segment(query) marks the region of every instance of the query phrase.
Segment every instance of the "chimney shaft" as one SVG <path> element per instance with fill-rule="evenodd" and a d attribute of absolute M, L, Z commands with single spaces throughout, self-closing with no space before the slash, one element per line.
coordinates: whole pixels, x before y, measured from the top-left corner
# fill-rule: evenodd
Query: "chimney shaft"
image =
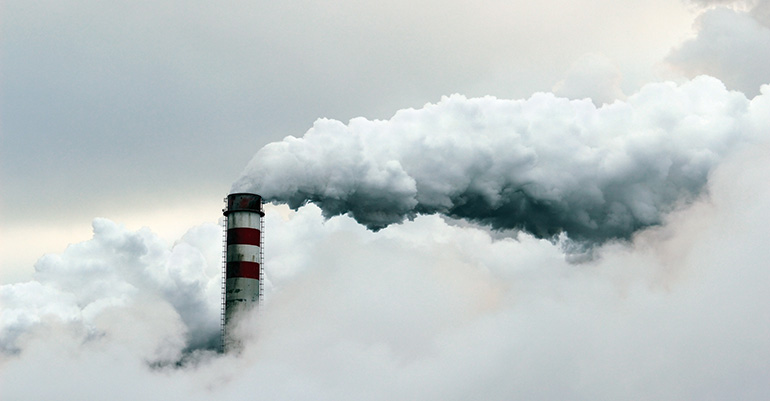
<path fill-rule="evenodd" d="M 225 351 L 239 342 L 231 336 L 232 329 L 241 313 L 252 308 L 259 303 L 261 292 L 262 268 L 262 219 L 264 215 L 262 208 L 262 200 L 259 195 L 247 193 L 233 193 L 226 198 L 227 206 L 223 211 L 226 221 L 226 247 L 225 266 L 223 347 Z"/>

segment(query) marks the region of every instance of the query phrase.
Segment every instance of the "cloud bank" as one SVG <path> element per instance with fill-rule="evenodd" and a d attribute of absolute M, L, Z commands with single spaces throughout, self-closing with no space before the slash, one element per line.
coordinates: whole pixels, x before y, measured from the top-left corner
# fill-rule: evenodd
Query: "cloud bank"
<path fill-rule="evenodd" d="M 506 100 L 489 97 L 468 99 L 457 94 L 419 109 L 400 110 L 389 120 L 352 119 L 348 124 L 321 118 L 302 138 L 289 137 L 260 149 L 231 190 L 257 192 L 267 199 L 297 208 L 309 202 L 316 203 L 327 217 L 345 213 L 374 230 L 424 214 L 436 213 L 478 222 L 496 229 L 522 229 L 540 238 L 552 238 L 564 233 L 573 240 L 587 244 L 630 238 L 636 230 L 660 223 L 664 214 L 700 195 L 712 168 L 737 145 L 749 142 L 764 134 L 770 122 L 767 93 L 749 101 L 742 93 L 728 91 L 720 81 L 702 76 L 678 86 L 672 83 L 649 84 L 627 99 L 597 108 L 588 100 L 569 100 L 542 92 L 524 100 Z"/>

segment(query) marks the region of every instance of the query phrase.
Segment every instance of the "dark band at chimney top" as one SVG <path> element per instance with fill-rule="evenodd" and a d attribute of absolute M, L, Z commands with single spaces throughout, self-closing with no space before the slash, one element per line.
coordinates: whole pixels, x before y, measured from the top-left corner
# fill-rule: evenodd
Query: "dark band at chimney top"
<path fill-rule="evenodd" d="M 262 216 L 264 216 L 264 212 L 262 208 L 262 201 L 261 196 L 250 193 L 234 193 L 227 196 L 227 206 L 223 211 L 224 215 L 226 216 L 234 212 L 241 211 L 245 211 L 258 213 Z"/>

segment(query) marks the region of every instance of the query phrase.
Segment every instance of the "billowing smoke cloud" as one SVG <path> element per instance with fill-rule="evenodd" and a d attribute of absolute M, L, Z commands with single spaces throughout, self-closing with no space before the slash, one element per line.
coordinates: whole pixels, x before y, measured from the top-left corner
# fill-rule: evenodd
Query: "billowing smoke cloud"
<path fill-rule="evenodd" d="M 87 341 L 129 330 L 142 338 L 154 339 L 140 352 L 156 362 L 179 360 L 182 351 L 196 349 L 211 349 L 219 346 L 219 301 L 221 297 L 221 227 L 209 224 L 191 229 L 171 248 L 147 229 L 132 232 L 106 219 L 96 219 L 93 223 L 93 239 L 69 247 L 61 254 L 47 254 L 35 264 L 35 281 L 0 286 L 0 297 L 3 307 L 0 317 L 0 351 L 7 354 L 19 352 L 25 339 L 25 334 L 53 324 L 65 327 Z"/>
<path fill-rule="evenodd" d="M 198 227 L 170 249 L 146 231 L 130 232 L 104 220 L 96 221 L 94 239 L 47 258 L 33 293 L 17 285 L 3 286 L 3 328 L 8 311 L 19 310 L 23 300 L 37 305 L 27 319 L 39 318 L 39 323 L 23 329 L 14 355 L 0 355 L 0 390 L 3 399 L 124 399 L 203 400 L 245 397 L 279 400 L 465 400 L 469 399 L 674 400 L 732 399 L 764 400 L 770 389 L 770 304 L 767 239 L 770 222 L 767 206 L 770 201 L 770 147 L 766 144 L 732 154 L 713 171 L 707 185 L 711 196 L 665 216 L 662 225 L 641 231 L 631 243 L 601 245 L 602 258 L 577 267 L 566 263 L 558 246 L 526 234 L 495 240 L 487 230 L 450 224 L 438 216 L 419 216 L 406 224 L 390 226 L 374 234 L 344 215 L 325 220 L 316 206 L 308 205 L 291 214 L 268 209 L 266 225 L 268 290 L 263 308 L 241 328 L 251 338 L 241 356 L 207 354 L 208 358 L 178 368 L 152 367 L 147 364 L 180 349 L 186 324 L 172 301 L 154 288 L 169 288 L 179 256 L 199 267 L 221 244 L 217 226 Z M 106 290 L 91 284 L 91 277 L 119 288 L 122 301 L 94 316 L 95 334 L 89 335 L 81 323 L 78 303 L 105 296 Z M 207 297 L 206 285 L 186 294 L 198 299 Z M 189 276 L 208 280 L 195 268 Z"/>
<path fill-rule="evenodd" d="M 309 202 L 319 205 L 327 217 L 345 213 L 374 230 L 424 214 L 438 213 L 481 223 L 497 229 L 522 229 L 541 238 L 552 238 L 563 233 L 577 242 L 593 244 L 615 239 L 628 239 L 636 230 L 661 223 L 664 214 L 699 196 L 713 167 L 736 146 L 767 132 L 768 93 L 750 101 L 741 93 L 728 91 L 717 79 L 701 77 L 677 87 L 671 83 L 649 84 L 627 100 L 597 108 L 588 100 L 571 101 L 541 92 L 525 100 L 503 100 L 490 97 L 469 99 L 455 94 L 417 110 L 402 110 L 386 121 L 357 118 L 347 124 L 322 118 L 301 138 L 289 137 L 261 148 L 234 185 L 232 191 L 254 191 L 270 201 L 286 203 L 295 209 Z"/>

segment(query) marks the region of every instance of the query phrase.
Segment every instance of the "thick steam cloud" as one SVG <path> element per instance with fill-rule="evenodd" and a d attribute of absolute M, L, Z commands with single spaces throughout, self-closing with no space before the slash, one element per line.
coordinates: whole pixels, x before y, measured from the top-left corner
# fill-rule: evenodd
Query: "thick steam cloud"
<path fill-rule="evenodd" d="M 3 306 L 0 316 L 0 354 L 14 354 L 24 348 L 28 335 L 46 327 L 58 327 L 87 342 L 97 343 L 105 337 L 122 337 L 133 343 L 142 343 L 137 352 L 151 362 L 175 361 L 187 350 L 216 348 L 219 344 L 219 302 L 221 295 L 221 227 L 209 223 L 193 228 L 171 247 L 147 229 L 132 232 L 108 219 L 96 219 L 93 223 L 93 239 L 72 245 L 62 253 L 45 255 L 35 265 L 35 281 L 0 286 L 0 300 Z M 126 333 L 136 333 L 136 339 Z"/>
<path fill-rule="evenodd" d="M 322 118 L 301 138 L 289 137 L 261 148 L 233 186 L 233 191 L 254 191 L 270 201 L 287 203 L 293 209 L 309 202 L 319 205 L 326 217 L 347 214 L 374 231 L 422 214 L 437 213 L 478 222 L 499 229 L 522 229 L 544 239 L 565 233 L 573 240 L 590 245 L 614 239 L 628 239 L 636 230 L 660 223 L 664 214 L 700 195 L 714 166 L 737 145 L 753 140 L 767 126 L 759 123 L 769 112 L 767 92 L 749 101 L 742 93 L 728 91 L 718 79 L 702 76 L 678 86 L 672 83 L 648 84 L 630 98 L 597 108 L 590 100 L 569 100 L 540 92 L 525 100 L 504 100 L 491 97 L 469 99 L 456 94 L 419 109 L 400 110 L 388 121 L 354 118 L 347 124 Z"/>
<path fill-rule="evenodd" d="M 21 329 L 16 354 L 0 354 L 0 391 L 2 399 L 37 400 L 107 399 L 192 400 L 263 398 L 274 400 L 463 400 L 479 398 L 493 400 L 694 400 L 715 399 L 766 400 L 770 381 L 770 304 L 767 236 L 770 225 L 769 202 L 770 147 L 766 144 L 729 155 L 711 174 L 707 186 L 711 196 L 665 216 L 662 225 L 640 231 L 628 244 L 602 244 L 602 257 L 577 268 L 565 261 L 557 244 L 525 234 L 495 239 L 487 229 L 450 224 L 434 214 L 372 233 L 345 215 L 325 220 L 316 205 L 306 205 L 294 213 L 266 207 L 266 292 L 264 306 L 241 326 L 246 346 L 242 355 L 201 353 L 198 362 L 173 368 L 153 367 L 145 362 L 171 357 L 185 331 L 185 307 L 172 307 L 175 298 L 152 289 L 172 287 L 181 261 L 188 261 L 186 280 L 206 283 L 218 266 L 204 263 L 222 250 L 218 227 L 209 224 L 192 230 L 173 247 L 161 243 L 145 229 L 135 233 L 103 220 L 96 221 L 94 238 L 40 261 L 37 281 L 1 286 L 4 329 L 22 313 L 41 322 Z M 84 337 L 80 319 L 67 324 L 58 308 L 81 309 L 87 300 L 109 298 L 118 294 L 123 304 L 91 315 L 85 320 L 101 334 Z M 96 289 L 104 295 L 87 297 L 92 278 L 116 277 L 103 282 L 116 290 Z M 217 327 L 218 288 L 208 308 L 197 311 Z M 185 295 L 197 299 L 207 298 L 209 286 L 201 285 Z M 43 289 L 65 293 L 57 299 Z M 45 385 L 40 385 L 40 374 L 45 371 Z"/>

